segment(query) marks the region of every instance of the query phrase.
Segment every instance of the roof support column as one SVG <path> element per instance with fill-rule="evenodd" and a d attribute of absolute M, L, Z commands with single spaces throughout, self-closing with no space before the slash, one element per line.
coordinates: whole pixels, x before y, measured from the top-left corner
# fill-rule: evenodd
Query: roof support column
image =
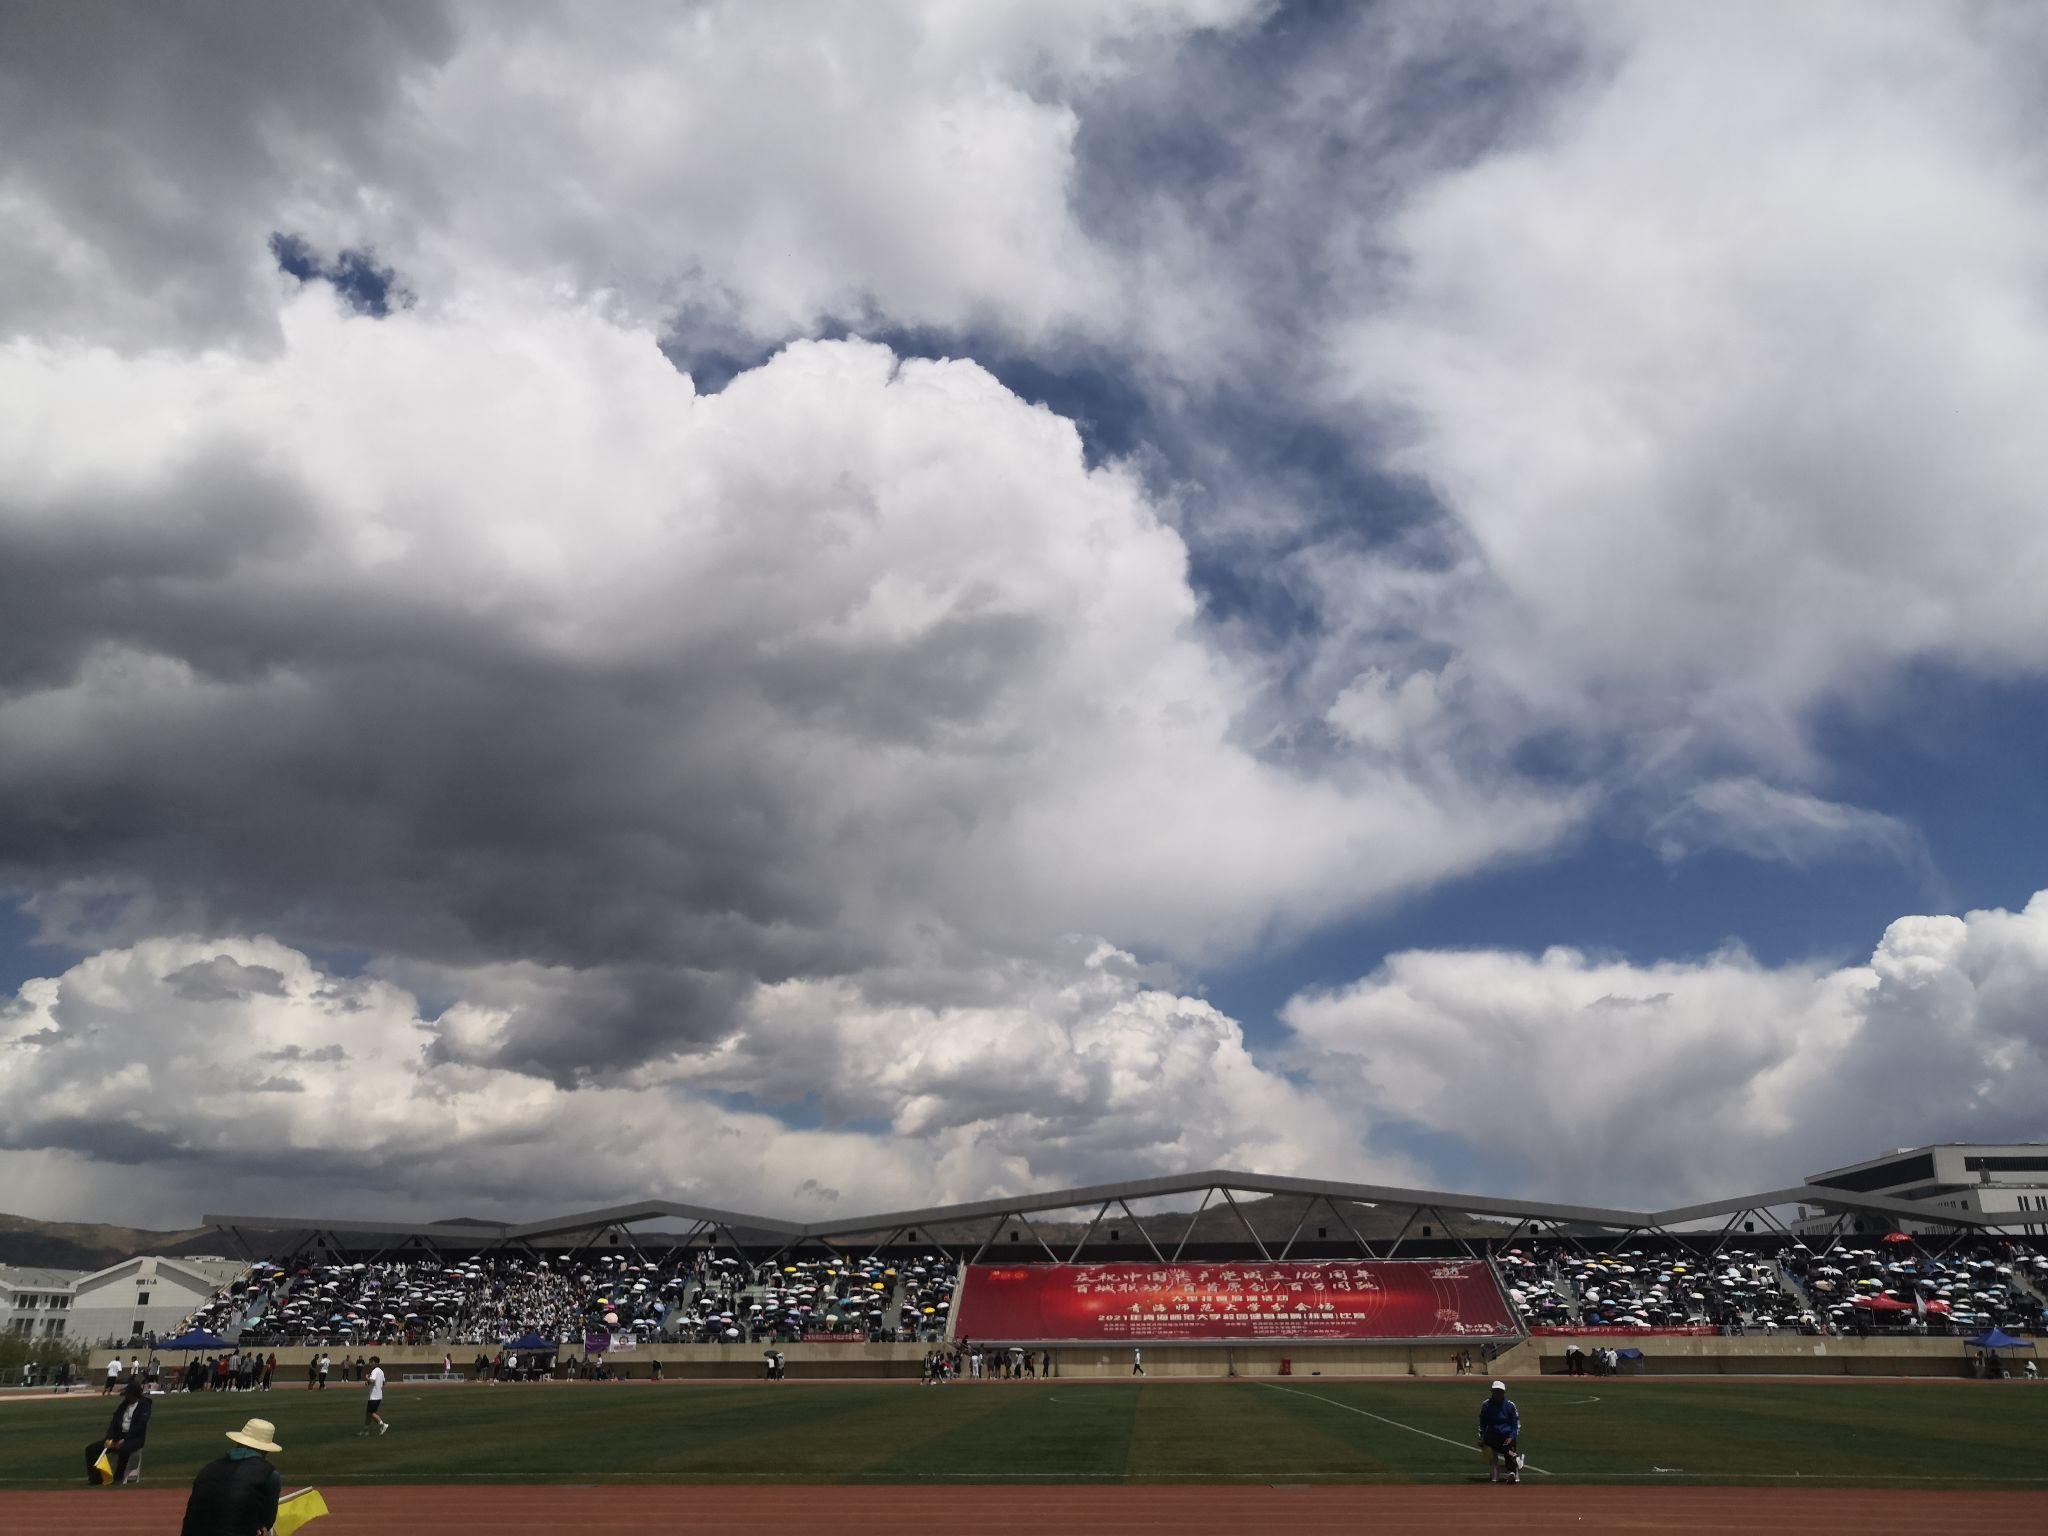
<path fill-rule="evenodd" d="M 1271 1255 L 1236 1201 L 1230 1189 L 1225 1185 L 1221 1191 L 1258 1250 L 1262 1259 L 1270 1261 Z"/>
<path fill-rule="evenodd" d="M 1197 1211 L 1192 1215 L 1173 1256 L 1173 1261 L 1178 1262 L 1187 1242 L 1191 1239 L 1198 1221 L 1216 1190 L 1213 1186 L 1204 1190 L 1202 1201 L 1198 1206 Z"/>
<path fill-rule="evenodd" d="M 1126 1200 L 1120 1199 L 1116 1202 L 1137 1230 L 1156 1261 L 1161 1263 L 1165 1262 L 1157 1246 L 1151 1238 L 1143 1223 L 1131 1210 Z"/>

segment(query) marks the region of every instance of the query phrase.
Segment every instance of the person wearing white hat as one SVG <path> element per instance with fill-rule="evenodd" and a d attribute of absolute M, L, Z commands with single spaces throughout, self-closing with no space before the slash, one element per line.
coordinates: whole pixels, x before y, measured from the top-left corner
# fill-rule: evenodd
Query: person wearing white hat
<path fill-rule="evenodd" d="M 233 1447 L 225 1456 L 202 1467 L 194 1481 L 181 1529 L 181 1536 L 260 1536 L 275 1524 L 282 1488 L 278 1471 L 265 1457 L 280 1450 L 271 1421 L 251 1417 L 240 1431 L 227 1432 Z"/>
<path fill-rule="evenodd" d="M 1506 1382 L 1496 1379 L 1491 1382 L 1488 1398 L 1481 1404 L 1478 1419 L 1479 1444 L 1489 1455 L 1491 1481 L 1517 1483 L 1525 1459 L 1518 1450 L 1519 1416 L 1517 1407 L 1507 1396 Z M 1504 1462 L 1507 1475 L 1501 1476 Z"/>

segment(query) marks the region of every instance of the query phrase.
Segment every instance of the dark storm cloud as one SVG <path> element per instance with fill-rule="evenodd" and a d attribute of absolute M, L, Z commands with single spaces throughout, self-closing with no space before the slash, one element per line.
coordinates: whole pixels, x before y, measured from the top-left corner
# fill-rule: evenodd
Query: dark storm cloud
<path fill-rule="evenodd" d="M 675 965 L 642 964 L 587 968 L 513 1006 L 508 1024 L 475 1059 L 495 1066 L 546 1078 L 563 1087 L 600 1079 L 691 1044 L 715 1040 L 729 1030 L 752 982 L 745 977 L 687 970 Z M 462 1044 L 443 1035 L 428 1048 L 429 1064 L 471 1060 Z M 488 984 L 471 992 L 489 996 Z"/>
<path fill-rule="evenodd" d="M 191 1001 L 212 1002 L 247 999 L 252 996 L 286 996 L 283 974 L 272 967 L 244 964 L 226 956 L 217 956 L 209 960 L 188 965 L 168 975 L 165 981 L 177 995 Z"/>
<path fill-rule="evenodd" d="M 313 1063 L 318 1064 L 343 1062 L 348 1059 L 346 1050 L 338 1044 L 309 1049 L 295 1043 L 262 1054 L 261 1059 L 268 1061 Z"/>
<path fill-rule="evenodd" d="M 145 336 L 210 341 L 266 321 L 262 252 L 278 200 L 309 191 L 308 175 L 337 178 L 345 192 L 387 173 L 410 153 L 396 111 L 411 77 L 448 59 L 457 39 L 451 12 L 435 0 L 376 0 L 343 8 L 282 6 L 259 0 L 209 0 L 173 6 L 83 0 L 0 7 L 0 141 L 8 145 L 0 189 L 20 200 L 0 238 L 0 329 L 99 337 L 136 321 Z M 80 246 L 102 281 L 80 288 L 75 278 Z"/>
<path fill-rule="evenodd" d="M 1152 904 L 1153 863 L 1133 872 L 1099 843 L 1038 871 L 1010 827 L 1120 787 L 1156 748 L 1141 723 L 1161 711 L 1190 744 L 1174 781 L 1205 793 L 1292 795 L 1215 734 L 1227 694 L 1185 625 L 1179 549 L 1125 479 L 1085 469 L 1074 435 L 972 369 L 899 362 L 877 348 L 841 345 L 788 352 L 714 402 L 697 402 L 648 348 L 635 379 L 637 454 L 700 468 L 685 499 L 614 448 L 579 371 L 547 367 L 506 378 L 496 338 L 411 317 L 376 326 L 304 305 L 295 354 L 243 365 L 253 377 L 170 432 L 143 489 L 97 472 L 35 482 L 0 497 L 0 881 L 29 890 L 44 937 L 87 949 L 163 933 L 275 934 L 319 950 L 369 956 L 439 1013 L 464 1000 L 496 1010 L 496 1023 L 445 1029 L 434 1060 L 496 1063 L 569 1085 L 726 1040 L 758 987 L 873 974 L 879 998 L 934 1003 L 991 992 L 990 946 L 1037 955 L 1070 920 L 1018 916 L 1028 876 L 1066 908 L 1101 899 L 1085 865 L 1100 858 L 1140 910 Z M 612 536 L 573 503 L 606 487 L 528 495 L 558 457 L 589 458 L 587 425 L 627 500 Z M 477 351 L 453 383 L 413 398 L 426 343 Z M 253 978 L 209 966 L 181 970 L 173 993 L 228 999 Z M 574 426 L 558 448 L 491 427 L 509 404 L 538 403 L 537 431 Z M 1321 859 L 1329 801 L 1278 802 Z M 396 487 L 364 511 L 348 468 L 361 454 Z M 1177 814 L 1150 788 L 1117 828 Z M 508 453 L 523 467 L 498 492 L 480 491 Z M 851 433 L 846 445 L 815 452 L 818 432 Z M 310 467 L 340 464 L 338 492 Z"/>

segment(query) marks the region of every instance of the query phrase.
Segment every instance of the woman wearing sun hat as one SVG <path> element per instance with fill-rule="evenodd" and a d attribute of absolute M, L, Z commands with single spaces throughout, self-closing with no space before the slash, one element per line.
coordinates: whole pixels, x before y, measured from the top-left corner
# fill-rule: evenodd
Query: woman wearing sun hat
<path fill-rule="evenodd" d="M 239 1430 L 226 1434 L 234 1447 L 221 1458 L 204 1466 L 196 1476 L 182 1526 L 182 1536 L 265 1536 L 276 1520 L 281 1490 L 280 1473 L 264 1458 L 282 1449 L 274 1440 L 275 1426 L 268 1420 L 253 1417 Z"/>

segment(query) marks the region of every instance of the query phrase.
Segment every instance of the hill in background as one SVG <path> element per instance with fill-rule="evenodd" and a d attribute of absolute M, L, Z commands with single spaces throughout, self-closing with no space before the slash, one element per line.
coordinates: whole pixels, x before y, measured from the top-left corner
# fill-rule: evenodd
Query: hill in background
<path fill-rule="evenodd" d="M 164 1255 L 219 1253 L 222 1249 L 222 1236 L 208 1228 L 160 1231 L 99 1224 L 51 1222 L 0 1213 L 0 1264 L 93 1271 L 140 1254 Z"/>

